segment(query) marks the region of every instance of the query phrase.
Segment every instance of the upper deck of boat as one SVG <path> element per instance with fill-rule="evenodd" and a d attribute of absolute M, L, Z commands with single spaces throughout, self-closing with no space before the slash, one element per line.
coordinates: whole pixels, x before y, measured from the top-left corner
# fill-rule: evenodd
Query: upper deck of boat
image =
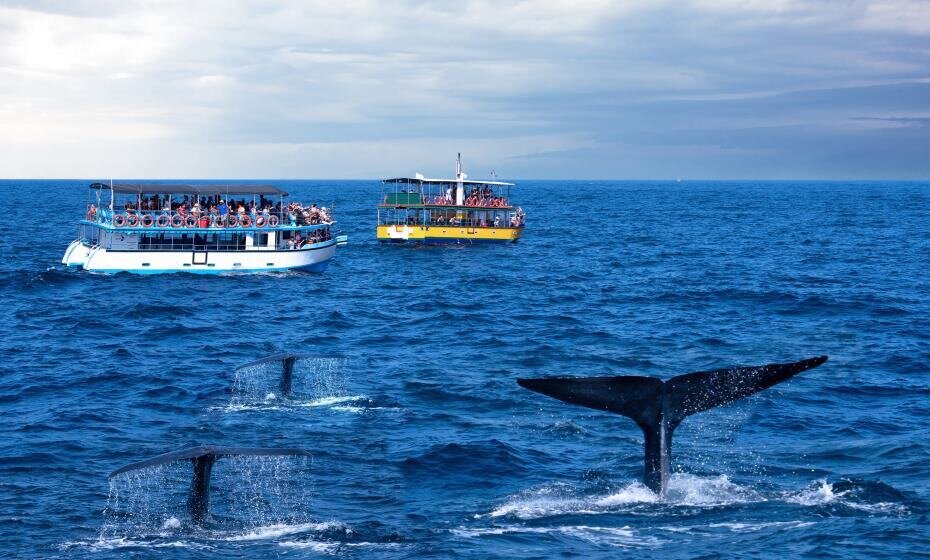
<path fill-rule="evenodd" d="M 458 179 L 445 179 L 418 177 L 406 177 L 385 179 L 381 181 L 386 184 L 404 184 L 427 185 L 438 185 L 449 186 L 461 183 L 468 186 L 506 186 L 508 187 L 516 185 L 513 183 L 497 181 Z"/>
<path fill-rule="evenodd" d="M 95 182 L 88 187 L 93 190 L 106 190 L 111 191 L 115 194 L 153 195 L 157 194 L 210 196 L 219 195 L 264 195 L 285 197 L 290 196 L 288 192 L 273 185 L 259 184 L 187 184 L 155 183 L 116 183 L 112 184 L 99 182 Z"/>

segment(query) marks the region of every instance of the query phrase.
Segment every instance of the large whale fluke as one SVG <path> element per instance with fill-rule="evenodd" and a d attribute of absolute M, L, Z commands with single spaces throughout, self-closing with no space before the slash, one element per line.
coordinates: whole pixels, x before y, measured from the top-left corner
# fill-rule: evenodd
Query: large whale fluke
<path fill-rule="evenodd" d="M 559 377 L 517 380 L 522 387 L 569 403 L 623 415 L 633 419 L 643 431 L 645 453 L 644 484 L 656 493 L 664 495 L 667 488 L 673 431 L 685 417 L 753 394 L 789 379 L 801 372 L 819 366 L 828 360 L 826 355 L 796 362 L 749 367 L 738 367 L 684 374 L 665 381 L 655 377 L 633 376 L 598 377 Z"/>
<path fill-rule="evenodd" d="M 187 502 L 187 509 L 193 521 L 198 523 L 209 519 L 209 506 L 210 478 L 215 461 L 221 458 L 231 456 L 310 456 L 308 452 L 300 449 L 292 448 L 225 447 L 208 445 L 188 448 L 159 455 L 150 459 L 130 464 L 112 472 L 108 478 L 112 478 L 123 473 L 134 470 L 186 460 L 191 460 L 193 467 L 193 476 Z"/>

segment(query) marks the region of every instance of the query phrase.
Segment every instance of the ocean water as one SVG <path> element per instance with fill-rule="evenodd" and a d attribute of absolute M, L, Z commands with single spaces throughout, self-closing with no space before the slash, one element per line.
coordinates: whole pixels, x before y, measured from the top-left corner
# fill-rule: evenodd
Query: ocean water
<path fill-rule="evenodd" d="M 0 296 L 2 307 L 0 418 L 0 556 L 31 558 L 557 558 L 694 558 L 741 557 L 896 558 L 930 551 L 928 476 L 930 420 L 930 184 L 885 182 L 520 182 L 513 195 L 529 215 L 523 239 L 509 246 L 383 247 L 373 239 L 378 182 L 282 182 L 298 198 L 335 206 L 339 230 L 351 238 L 324 274 L 105 276 L 64 269 L 59 263 L 82 212 L 86 181 L 2 181 L 8 209 L 0 225 Z M 640 484 L 643 439 L 631 420 L 565 404 L 519 388 L 516 378 L 559 374 L 668 376 L 710 368 L 787 361 L 828 354 L 828 363 L 754 397 L 686 419 L 675 435 L 671 492 L 662 501 Z M 213 523 L 193 526 L 183 508 L 191 467 L 181 463 L 107 479 L 116 468 L 171 450 L 198 444 L 300 447 L 312 458 L 222 458 L 213 476 Z M 277 351 L 300 352 L 293 399 L 278 395 L 274 368 L 236 366 Z"/>

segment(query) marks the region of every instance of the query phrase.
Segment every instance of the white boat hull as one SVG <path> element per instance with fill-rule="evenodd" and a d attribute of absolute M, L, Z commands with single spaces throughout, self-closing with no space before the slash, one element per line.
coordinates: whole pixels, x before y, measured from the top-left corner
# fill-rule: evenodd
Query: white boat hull
<path fill-rule="evenodd" d="M 299 269 L 322 272 L 335 254 L 336 239 L 293 250 L 204 251 L 144 251 L 108 250 L 99 246 L 91 247 L 77 240 L 71 243 L 62 262 L 70 266 L 80 266 L 89 271 L 107 273 L 127 272 L 141 274 L 153 274 L 179 272 L 202 274 L 215 274 L 231 272 L 251 273 Z"/>
<path fill-rule="evenodd" d="M 87 259 L 91 248 L 86 244 L 80 240 L 75 240 L 71 242 L 66 250 L 61 263 L 68 266 L 83 266 Z"/>

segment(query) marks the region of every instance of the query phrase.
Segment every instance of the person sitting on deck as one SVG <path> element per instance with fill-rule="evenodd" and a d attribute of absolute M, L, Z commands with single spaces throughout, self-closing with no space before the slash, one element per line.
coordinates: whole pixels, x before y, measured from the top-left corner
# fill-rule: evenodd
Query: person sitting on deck
<path fill-rule="evenodd" d="M 496 215 L 493 224 L 494 222 L 494 227 L 499 227 L 501 222 L 501 218 L 500 215 Z"/>

